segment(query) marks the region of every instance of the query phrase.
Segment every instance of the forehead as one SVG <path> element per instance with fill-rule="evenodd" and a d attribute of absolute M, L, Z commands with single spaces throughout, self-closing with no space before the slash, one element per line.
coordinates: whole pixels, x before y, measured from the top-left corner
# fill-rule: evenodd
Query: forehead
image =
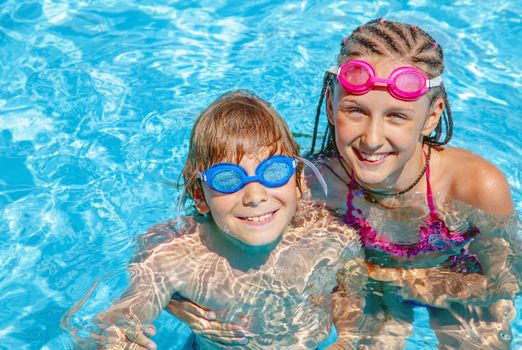
<path fill-rule="evenodd" d="M 221 159 L 216 159 L 215 164 L 224 162 L 237 164 L 240 165 L 246 163 L 259 163 L 272 156 L 281 154 L 280 148 L 278 145 L 274 145 L 274 147 L 263 146 L 253 151 L 251 150 L 241 150 L 247 152 L 241 152 L 240 150 L 236 150 L 236 152 L 230 152 L 225 158 Z"/>
<path fill-rule="evenodd" d="M 366 57 L 359 58 L 365 61 L 372 65 L 378 77 L 387 77 L 397 68 L 405 66 L 412 66 L 409 62 L 403 58 L 398 58 L 386 56 L 372 56 Z"/>

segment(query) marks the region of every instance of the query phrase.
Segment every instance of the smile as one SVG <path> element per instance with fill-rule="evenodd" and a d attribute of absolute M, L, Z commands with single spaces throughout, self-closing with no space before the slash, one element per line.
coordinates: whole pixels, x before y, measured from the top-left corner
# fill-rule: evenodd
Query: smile
<path fill-rule="evenodd" d="M 376 163 L 382 161 L 392 154 L 391 152 L 381 153 L 368 153 L 360 151 L 354 148 L 354 153 L 358 156 L 359 160 L 372 163 Z"/>
<path fill-rule="evenodd" d="M 271 212 L 257 216 L 239 217 L 238 217 L 240 220 L 248 222 L 250 224 L 258 225 L 262 225 L 267 223 L 271 221 L 274 217 L 277 210 L 272 212 Z"/>

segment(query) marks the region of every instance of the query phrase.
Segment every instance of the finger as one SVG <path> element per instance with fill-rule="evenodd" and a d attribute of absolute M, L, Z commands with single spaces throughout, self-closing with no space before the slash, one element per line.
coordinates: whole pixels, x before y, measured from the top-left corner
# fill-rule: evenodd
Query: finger
<path fill-rule="evenodd" d="M 256 336 L 257 334 L 251 332 L 246 329 L 243 324 L 233 323 L 225 323 L 217 321 L 210 321 L 203 319 L 194 319 L 190 324 L 193 329 L 199 334 L 209 337 L 215 337 L 219 338 L 230 339 L 235 338 L 234 342 L 237 343 L 237 339 L 241 339 Z"/>
<path fill-rule="evenodd" d="M 131 328 L 127 330 L 126 335 L 129 340 L 134 344 L 139 347 L 136 349 L 143 349 L 156 350 L 157 346 L 154 342 L 147 337 L 141 332 L 133 328 Z"/>
<path fill-rule="evenodd" d="M 156 330 L 155 326 L 151 324 L 147 324 L 142 327 L 144 334 L 150 337 L 155 335 L 157 331 Z"/>
<path fill-rule="evenodd" d="M 127 343 L 128 345 L 123 349 L 128 350 L 148 350 L 147 348 L 142 346 L 135 343 Z M 121 348 L 118 349 L 121 350 Z"/>
<path fill-rule="evenodd" d="M 179 319 L 183 321 L 188 319 L 190 316 L 204 318 L 208 320 L 212 320 L 216 318 L 216 315 L 214 311 L 201 307 L 201 306 L 186 299 L 180 300 L 172 299 L 166 307 L 169 312 L 173 314 Z"/>
<path fill-rule="evenodd" d="M 124 345 L 126 341 L 126 337 L 122 329 L 116 326 L 110 326 L 104 330 L 103 337 L 103 344 L 102 348 L 110 350 L 121 349 L 123 345 Z"/>
<path fill-rule="evenodd" d="M 247 345 L 250 341 L 249 337 L 224 337 L 217 335 L 219 336 L 207 336 L 203 334 L 197 334 L 202 337 L 211 339 L 212 342 L 216 342 L 228 347 L 228 346 L 239 345 Z"/>

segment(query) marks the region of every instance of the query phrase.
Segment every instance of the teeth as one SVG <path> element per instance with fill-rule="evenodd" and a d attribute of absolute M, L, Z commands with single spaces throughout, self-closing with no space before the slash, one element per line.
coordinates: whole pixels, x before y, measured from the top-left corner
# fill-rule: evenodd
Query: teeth
<path fill-rule="evenodd" d="M 272 216 L 272 213 L 268 213 L 260 216 L 252 217 L 247 217 L 246 219 L 249 221 L 257 222 L 265 220 Z"/>
<path fill-rule="evenodd" d="M 383 159 L 388 156 L 388 153 L 382 154 L 370 154 L 360 153 L 365 160 L 372 161 L 377 161 Z"/>

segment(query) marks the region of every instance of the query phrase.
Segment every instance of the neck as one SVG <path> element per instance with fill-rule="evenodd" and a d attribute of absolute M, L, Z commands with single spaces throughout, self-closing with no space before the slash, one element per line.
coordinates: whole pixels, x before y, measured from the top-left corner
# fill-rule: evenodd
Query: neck
<path fill-rule="evenodd" d="M 250 245 L 236 238 L 218 226 L 211 217 L 205 230 L 203 240 L 208 249 L 225 258 L 233 268 L 243 271 L 250 269 L 257 269 L 267 261 L 273 251 L 282 239 L 282 234 L 274 241 L 264 245 L 256 246 Z"/>

